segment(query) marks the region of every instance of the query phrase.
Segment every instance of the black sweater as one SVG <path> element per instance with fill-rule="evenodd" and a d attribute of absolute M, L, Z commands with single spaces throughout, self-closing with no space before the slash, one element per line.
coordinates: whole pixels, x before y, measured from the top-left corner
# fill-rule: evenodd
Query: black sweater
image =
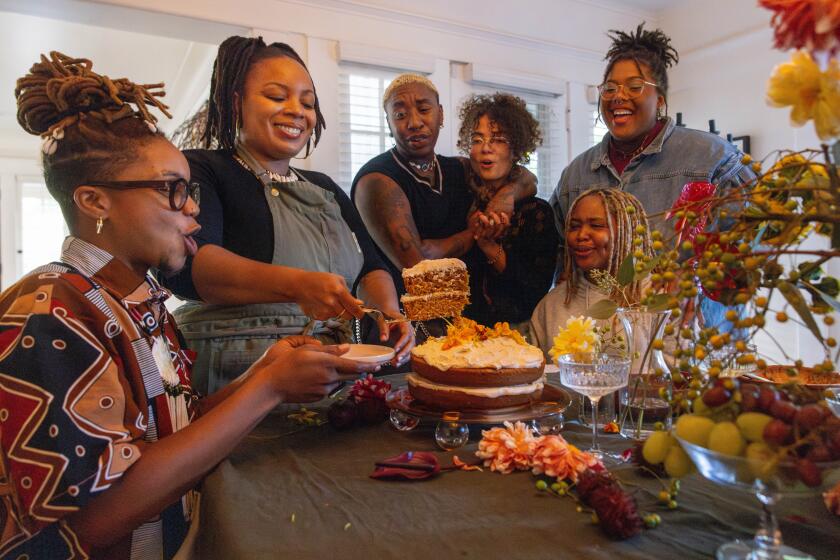
<path fill-rule="evenodd" d="M 252 173 L 237 162 L 228 150 L 188 150 L 183 153 L 189 162 L 192 181 L 200 184 L 200 213 L 197 220 L 203 229 L 194 237 L 200 247 L 206 244 L 218 245 L 240 256 L 264 263 L 271 263 L 274 252 L 274 242 L 283 243 L 283 240 L 275 240 L 271 213 L 263 191 L 265 187 Z M 341 211 L 341 215 L 357 239 L 364 257 L 364 264 L 355 284 L 367 273 L 376 269 L 386 269 L 356 209 L 345 192 L 325 174 L 316 172 L 294 169 L 300 176 L 313 184 L 333 193 Z M 162 279 L 164 284 L 177 295 L 186 299 L 200 300 L 193 284 L 191 272 L 192 258 L 189 258 L 184 269 L 174 276 Z"/>

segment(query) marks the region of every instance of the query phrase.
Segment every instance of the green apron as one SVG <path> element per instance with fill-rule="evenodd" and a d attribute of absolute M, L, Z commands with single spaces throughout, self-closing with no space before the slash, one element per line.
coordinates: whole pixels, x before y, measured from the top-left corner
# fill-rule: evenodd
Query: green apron
<path fill-rule="evenodd" d="M 281 182 L 270 180 L 266 171 L 239 145 L 236 154 L 254 173 L 264 185 L 264 194 L 272 216 L 274 235 L 273 264 L 314 271 L 335 273 L 343 277 L 348 287 L 352 287 L 363 266 L 364 258 L 355 236 L 341 215 L 340 207 L 332 192 L 304 180 Z M 198 354 L 193 369 L 192 386 L 203 394 L 210 394 L 225 386 L 249 368 L 276 341 L 287 336 L 299 334 L 310 320 L 296 303 L 271 303 L 230 306 L 187 302 L 173 313 L 189 347 Z M 349 342 L 352 338 L 349 320 L 330 320 L 319 323 L 312 335 L 326 344 Z"/>

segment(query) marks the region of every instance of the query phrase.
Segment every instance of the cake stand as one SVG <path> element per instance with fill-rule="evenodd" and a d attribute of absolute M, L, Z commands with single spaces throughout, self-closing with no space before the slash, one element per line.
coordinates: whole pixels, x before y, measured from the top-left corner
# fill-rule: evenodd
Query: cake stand
<path fill-rule="evenodd" d="M 516 421 L 533 422 L 538 430 L 540 425 L 562 427 L 563 415 L 571 402 L 571 397 L 565 389 L 551 383 L 546 383 L 540 398 L 524 405 L 490 410 L 472 410 L 468 409 L 453 411 L 435 409 L 413 399 L 404 379 L 392 381 L 392 389 L 386 397 L 386 402 L 391 411 L 391 421 L 395 428 L 402 431 L 408 431 L 415 428 L 423 421 L 439 422 L 447 413 L 458 412 L 458 422 L 468 425 L 497 425 L 508 421 L 512 422 Z"/>

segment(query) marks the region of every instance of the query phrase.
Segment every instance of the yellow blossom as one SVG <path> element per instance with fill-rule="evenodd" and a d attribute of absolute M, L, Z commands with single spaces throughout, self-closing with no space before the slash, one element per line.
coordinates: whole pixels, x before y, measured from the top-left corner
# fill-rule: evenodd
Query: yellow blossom
<path fill-rule="evenodd" d="M 558 334 L 553 340 L 554 343 L 549 352 L 550 356 L 555 360 L 561 355 L 566 354 L 585 354 L 597 351 L 600 341 L 596 328 L 595 322 L 592 318 L 580 316 L 569 318 L 566 322 L 565 328 L 560 327 Z"/>
<path fill-rule="evenodd" d="M 836 59 L 830 59 L 827 71 L 822 71 L 807 51 L 795 51 L 790 62 L 777 65 L 769 81 L 767 93 L 768 103 L 777 107 L 792 106 L 791 121 L 796 126 L 801 126 L 813 119 L 817 134 L 824 142 L 840 136 L 840 66 Z"/>

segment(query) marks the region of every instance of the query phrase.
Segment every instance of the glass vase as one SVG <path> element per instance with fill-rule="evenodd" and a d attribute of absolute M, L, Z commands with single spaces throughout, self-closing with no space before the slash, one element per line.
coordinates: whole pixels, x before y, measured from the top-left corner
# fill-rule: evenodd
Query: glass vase
<path fill-rule="evenodd" d="M 622 436 L 638 440 L 644 439 L 653 432 L 660 422 L 666 430 L 671 428 L 671 411 L 669 405 L 661 396 L 662 392 L 671 390 L 671 377 L 662 349 L 654 348 L 654 340 L 662 340 L 670 311 L 648 311 L 644 309 L 619 308 L 617 311 L 620 327 L 618 334 L 622 334 L 627 353 L 631 357 L 630 377 L 627 387 L 619 393 L 619 424 Z"/>

